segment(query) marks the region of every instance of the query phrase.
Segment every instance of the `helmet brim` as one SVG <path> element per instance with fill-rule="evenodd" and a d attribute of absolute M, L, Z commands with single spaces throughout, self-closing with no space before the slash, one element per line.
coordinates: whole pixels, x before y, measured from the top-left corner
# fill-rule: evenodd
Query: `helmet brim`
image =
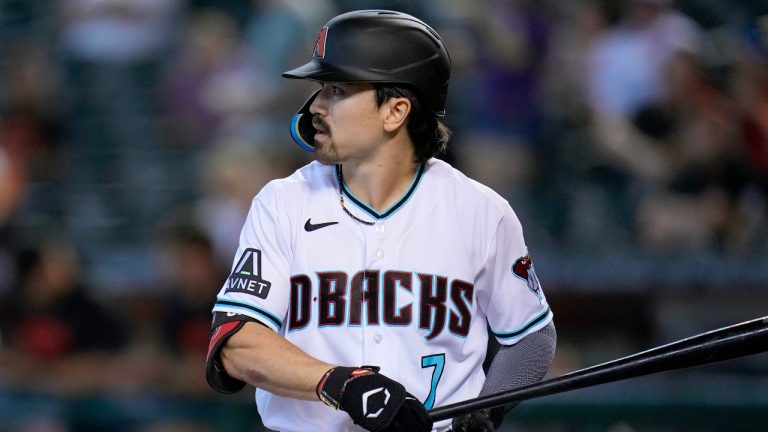
<path fill-rule="evenodd" d="M 292 79 L 305 79 L 317 81 L 340 82 L 347 82 L 351 81 L 349 76 L 341 71 L 334 68 L 329 65 L 320 63 L 316 61 L 310 61 L 310 62 L 291 70 L 282 73 L 282 77 Z"/>
<path fill-rule="evenodd" d="M 353 83 L 359 82 L 380 83 L 396 83 L 409 84 L 406 82 L 401 82 L 393 79 L 388 74 L 348 67 L 342 67 L 321 61 L 313 60 L 305 64 L 294 69 L 282 73 L 282 77 L 293 79 L 304 79 L 322 82 Z"/>

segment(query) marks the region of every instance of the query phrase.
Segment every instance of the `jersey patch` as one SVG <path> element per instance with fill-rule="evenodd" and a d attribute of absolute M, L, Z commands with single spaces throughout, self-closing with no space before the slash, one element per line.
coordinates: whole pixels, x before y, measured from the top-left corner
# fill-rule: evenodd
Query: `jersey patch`
<path fill-rule="evenodd" d="M 243 253 L 233 271 L 225 283 L 225 293 L 235 292 L 249 294 L 264 299 L 268 296 L 271 284 L 269 281 L 264 280 L 261 276 L 261 251 L 257 249 L 248 248 Z"/>
<path fill-rule="evenodd" d="M 540 284 L 531 260 L 530 256 L 527 255 L 516 260 L 512 267 L 512 271 L 515 276 L 525 281 L 526 281 L 529 290 L 541 301 L 542 297 Z"/>

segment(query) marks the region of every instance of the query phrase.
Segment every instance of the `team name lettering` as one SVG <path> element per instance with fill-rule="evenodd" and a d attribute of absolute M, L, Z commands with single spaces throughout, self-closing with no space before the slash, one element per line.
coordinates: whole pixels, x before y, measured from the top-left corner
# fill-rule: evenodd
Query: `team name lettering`
<path fill-rule="evenodd" d="M 451 334 L 462 337 L 467 336 L 470 327 L 474 285 L 457 279 L 449 282 L 448 278 L 436 275 L 398 271 L 366 270 L 357 273 L 350 278 L 345 272 L 317 272 L 317 284 L 314 288 L 312 279 L 306 275 L 298 275 L 291 278 L 290 306 L 288 317 L 288 331 L 305 330 L 315 318 L 319 327 L 377 325 L 382 321 L 389 326 L 405 326 L 416 325 L 423 331 L 427 340 L 431 340 L 441 334 L 446 327 Z"/>

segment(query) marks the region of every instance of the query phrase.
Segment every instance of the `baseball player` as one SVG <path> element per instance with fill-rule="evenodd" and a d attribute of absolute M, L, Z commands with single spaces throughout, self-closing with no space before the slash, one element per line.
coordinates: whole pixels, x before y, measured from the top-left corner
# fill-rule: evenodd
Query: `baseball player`
<path fill-rule="evenodd" d="M 380 10 L 347 12 L 332 19 L 321 29 L 310 61 L 282 76 L 317 81 L 320 87 L 291 120 L 291 132 L 296 143 L 315 154 L 315 160 L 286 178 L 269 182 L 254 199 L 242 231 L 231 274 L 217 296 L 206 369 L 209 385 L 223 393 L 240 391 L 247 383 L 256 387 L 256 402 L 265 427 L 280 431 L 493 431 L 500 424 L 506 409 L 487 410 L 433 424 L 427 410 L 541 380 L 548 368 L 556 346 L 552 313 L 540 286 L 515 213 L 502 197 L 433 156 L 443 151 L 450 133 L 442 123 L 450 72 L 450 58 L 439 35 L 422 21 L 403 13 Z M 486 375 L 482 367 L 490 334 L 502 344 Z"/>

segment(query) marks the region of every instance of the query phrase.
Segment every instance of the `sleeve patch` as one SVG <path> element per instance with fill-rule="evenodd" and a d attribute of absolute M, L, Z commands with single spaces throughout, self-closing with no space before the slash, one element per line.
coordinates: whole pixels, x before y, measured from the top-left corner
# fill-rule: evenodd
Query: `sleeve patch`
<path fill-rule="evenodd" d="M 530 256 L 527 255 L 517 259 L 511 269 L 514 275 L 526 282 L 529 290 L 538 298 L 541 304 L 542 298 L 542 294 L 540 284 L 531 260 Z"/>
<path fill-rule="evenodd" d="M 255 296 L 262 299 L 267 299 L 271 285 L 269 281 L 263 279 L 261 275 L 261 256 L 262 252 L 257 249 L 249 248 L 244 251 L 231 274 L 225 282 L 225 293 L 243 293 Z"/>

